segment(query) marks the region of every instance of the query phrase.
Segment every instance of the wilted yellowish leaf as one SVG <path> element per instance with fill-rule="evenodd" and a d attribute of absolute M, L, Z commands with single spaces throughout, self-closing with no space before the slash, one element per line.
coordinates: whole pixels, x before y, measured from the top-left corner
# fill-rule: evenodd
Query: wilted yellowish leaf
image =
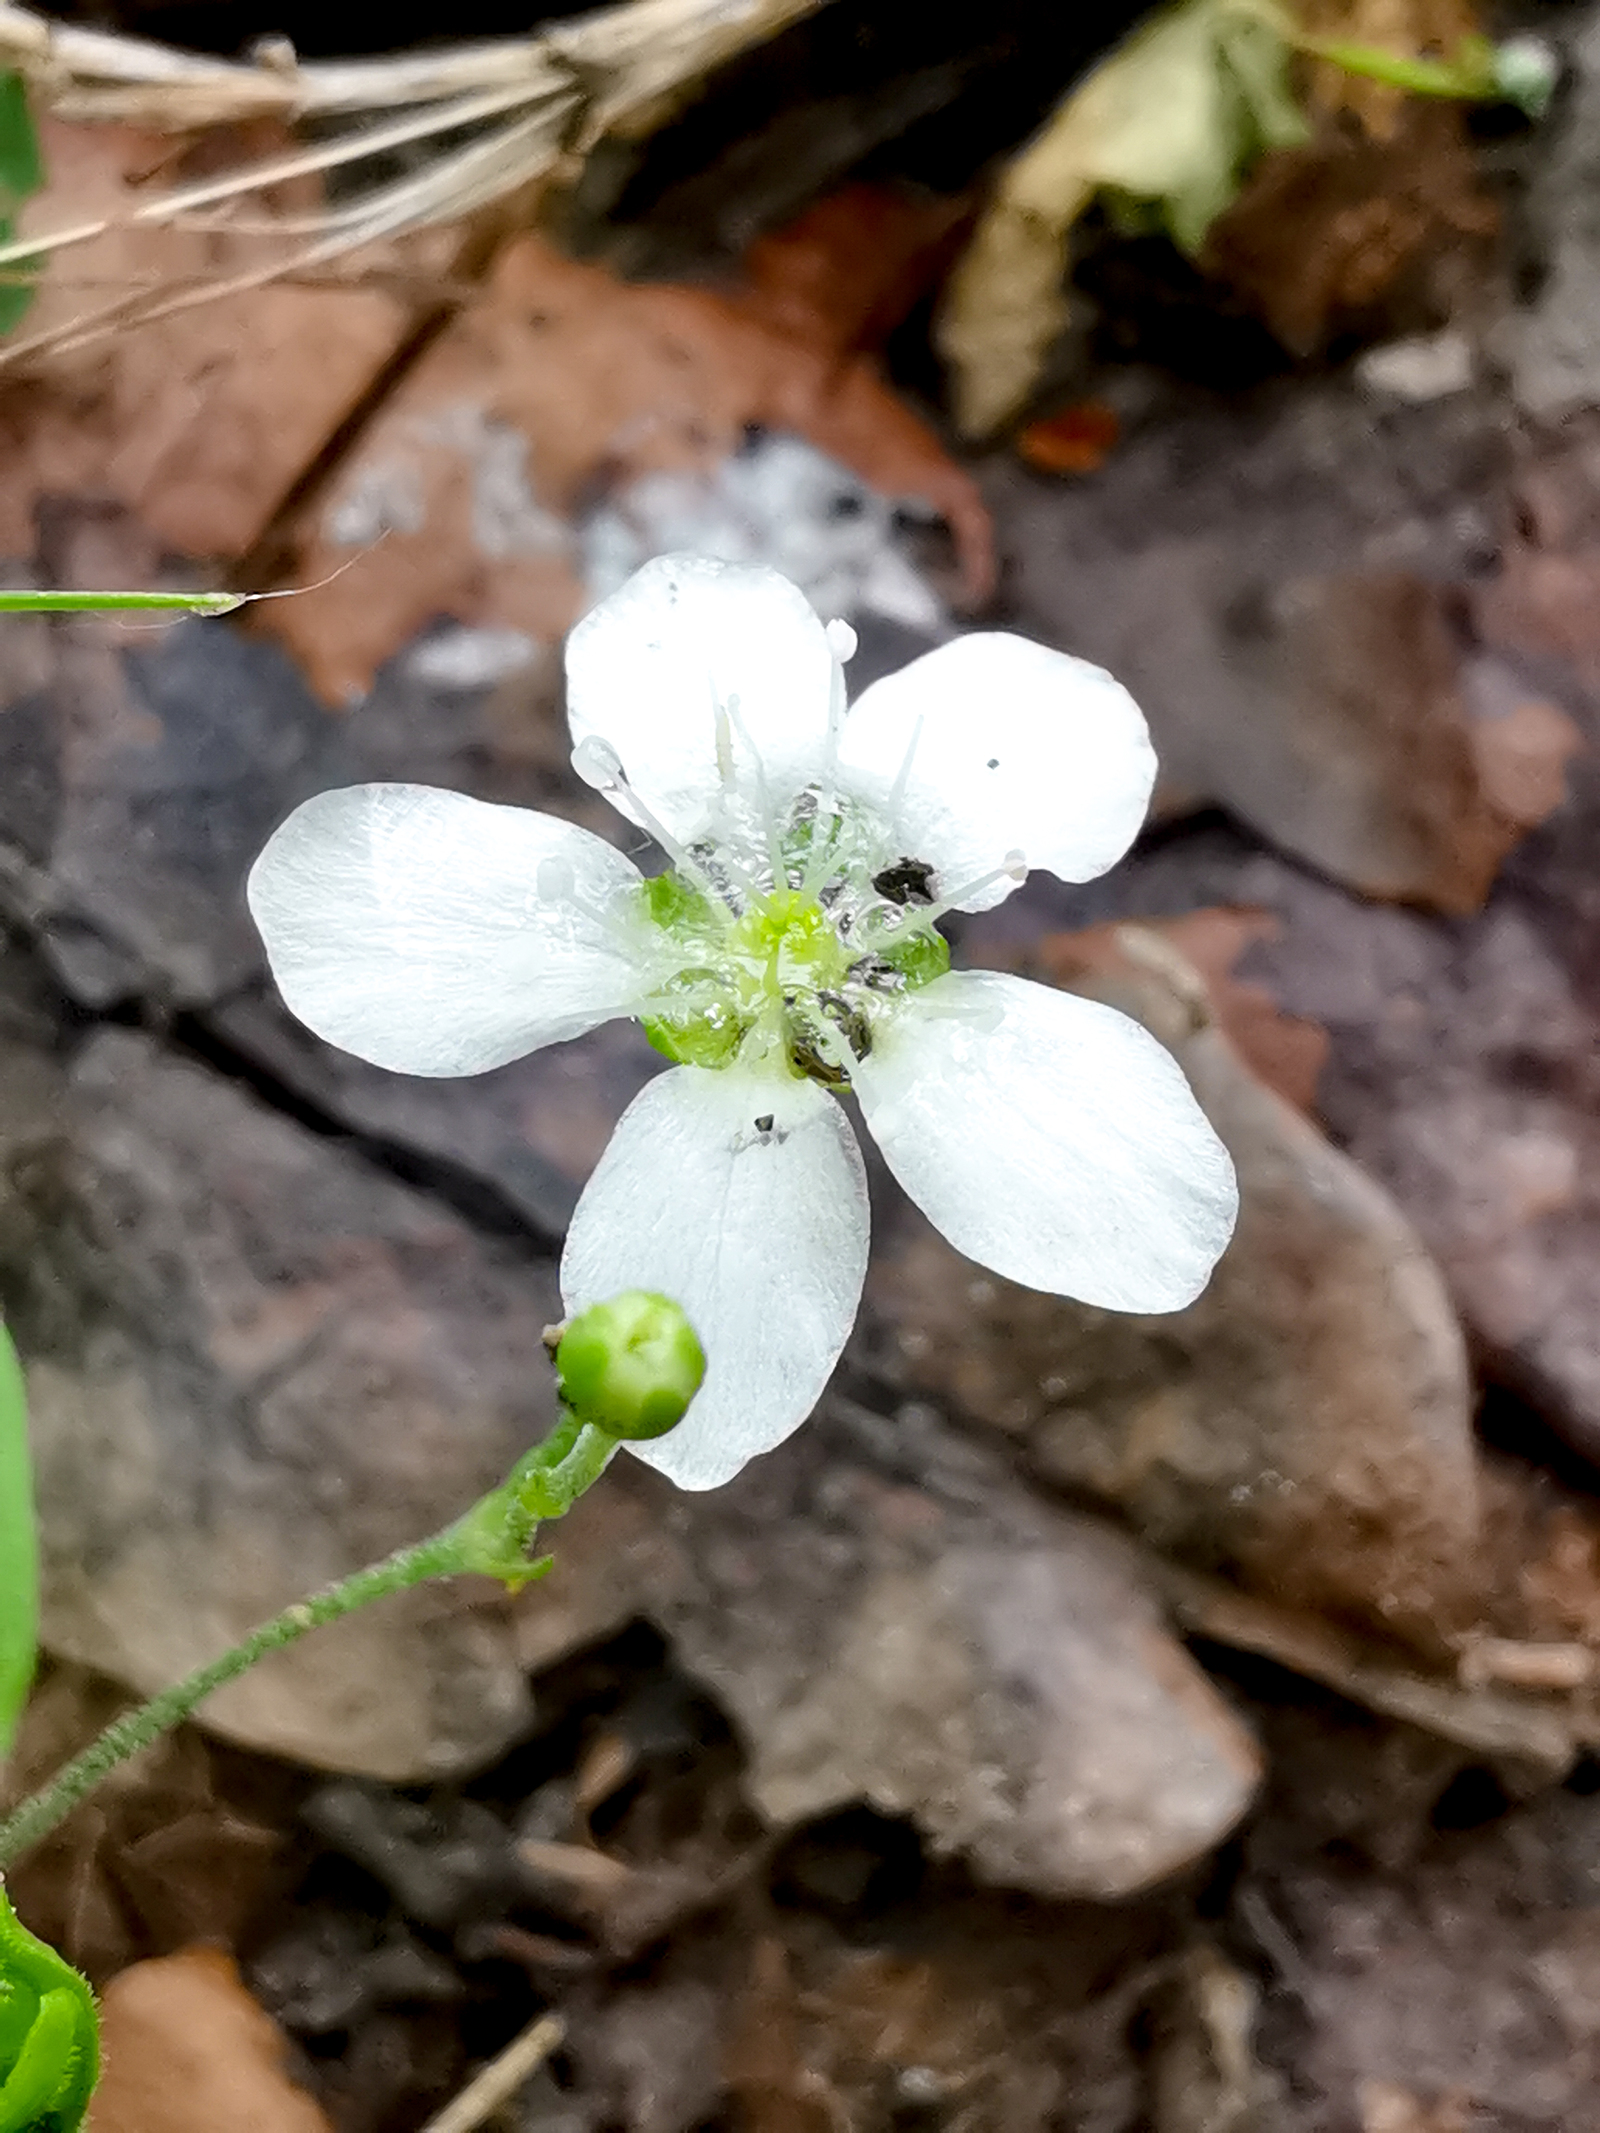
<path fill-rule="evenodd" d="M 1249 164 L 1266 148 L 1300 142 L 1307 128 L 1289 89 L 1285 27 L 1274 9 L 1248 0 L 1186 0 L 1133 35 L 1077 86 L 1007 170 L 950 284 L 940 328 L 940 348 L 954 369 L 957 419 L 969 435 L 990 430 L 1021 404 L 1067 314 L 1061 286 L 1069 229 L 1097 191 L 1151 204 L 1182 249 L 1197 251 L 1212 221 L 1230 203 Z"/>

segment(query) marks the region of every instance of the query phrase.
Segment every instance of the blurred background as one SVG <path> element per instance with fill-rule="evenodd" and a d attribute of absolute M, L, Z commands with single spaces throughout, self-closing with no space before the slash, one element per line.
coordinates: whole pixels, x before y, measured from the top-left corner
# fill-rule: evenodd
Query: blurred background
<path fill-rule="evenodd" d="M 412 1593 L 269 1661 L 100 1794 L 13 1875 L 18 1910 L 110 1991 L 100 2133 L 416 2133 L 545 2011 L 564 2039 L 503 2101 L 440 2124 L 534 2133 L 1600 2133 L 1600 15 L 1544 0 L 1478 17 L 1467 0 L 1228 0 L 929 8 L 885 0 L 646 0 L 554 18 L 469 0 L 452 16 L 263 0 L 121 0 L 54 18 L 0 7 L 0 61 L 27 90 L 0 114 L 10 256 L 0 313 L 0 570 L 9 586 L 305 588 L 220 623 L 0 617 L 0 1303 L 29 1369 L 49 1654 L 7 1782 L 20 1794 L 133 1694 L 153 1692 L 307 1589 L 441 1524 L 551 1423 L 543 1348 L 564 1222 L 622 1107 L 662 1061 L 622 1025 L 464 1083 L 398 1079 L 320 1045 L 278 1004 L 242 903 L 243 875 L 273 826 L 313 791 L 366 778 L 422 780 L 627 832 L 569 768 L 560 676 L 565 629 L 650 555 L 687 548 L 775 565 L 860 633 L 853 687 L 970 628 L 1011 629 L 1109 666 L 1144 706 L 1163 764 L 1152 823 L 1124 863 L 1082 889 L 1042 876 L 955 933 L 955 955 L 1113 1001 L 1173 1048 L 1240 1169 L 1241 1225 L 1206 1295 L 1173 1318 L 1126 1319 L 1015 1288 L 960 1259 L 877 1172 L 867 1308 L 819 1415 L 723 1491 L 685 1496 L 625 1458 L 555 1533 L 556 1572 L 514 1602 L 489 1585 Z"/>

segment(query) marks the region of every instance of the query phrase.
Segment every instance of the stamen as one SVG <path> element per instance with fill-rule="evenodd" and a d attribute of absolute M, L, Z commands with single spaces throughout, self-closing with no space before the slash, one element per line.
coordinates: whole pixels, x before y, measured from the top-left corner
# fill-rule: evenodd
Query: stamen
<path fill-rule="evenodd" d="M 849 1077 L 860 1062 L 844 1031 L 827 1016 L 820 1014 L 806 1025 L 805 1034 L 828 1063 Z"/>
<path fill-rule="evenodd" d="M 848 710 L 848 700 L 843 665 L 855 652 L 858 640 L 855 632 L 848 623 L 836 620 L 827 625 L 827 638 L 834 657 L 830 685 L 830 695 L 824 763 L 824 779 L 830 784 L 836 779 L 838 751 Z"/>
<path fill-rule="evenodd" d="M 718 777 L 726 791 L 731 791 L 734 783 L 734 763 L 730 719 L 732 706 L 736 705 L 737 697 L 731 697 L 728 706 L 716 702 L 714 710 L 715 749 Z"/>
<path fill-rule="evenodd" d="M 780 831 L 760 753 L 739 714 L 739 699 L 737 693 L 730 693 L 725 706 L 718 709 L 718 743 L 720 768 L 723 732 L 731 725 L 746 749 L 753 765 L 757 797 L 775 889 L 788 888 Z M 731 781 L 731 750 L 730 746 L 730 774 L 724 774 L 724 785 Z"/>
<path fill-rule="evenodd" d="M 1017 885 L 1025 880 L 1029 870 L 1025 855 L 1019 850 L 1014 849 L 1006 855 L 1005 862 L 999 867 L 964 885 L 939 901 L 922 908 L 917 913 L 918 920 L 929 926 L 955 908 L 962 908 L 970 898 L 1000 879 L 1007 878 Z"/>
<path fill-rule="evenodd" d="M 913 761 L 924 727 L 924 716 L 919 714 L 914 725 L 886 805 L 886 812 L 891 822 L 898 815 L 908 784 Z"/>
<path fill-rule="evenodd" d="M 598 735 L 585 736 L 573 750 L 571 759 L 575 773 L 592 788 L 603 793 L 619 793 L 627 802 L 637 822 L 657 841 L 677 869 L 693 878 L 730 929 L 736 915 L 730 909 L 724 891 L 694 857 L 652 814 L 626 779 L 618 752 Z"/>
<path fill-rule="evenodd" d="M 835 840 L 842 817 L 838 802 L 831 795 L 825 804 L 819 795 L 817 810 L 813 820 L 811 856 L 803 875 L 799 891 L 807 900 L 815 901 L 836 865 Z M 825 835 L 823 828 L 825 816 L 827 824 Z"/>

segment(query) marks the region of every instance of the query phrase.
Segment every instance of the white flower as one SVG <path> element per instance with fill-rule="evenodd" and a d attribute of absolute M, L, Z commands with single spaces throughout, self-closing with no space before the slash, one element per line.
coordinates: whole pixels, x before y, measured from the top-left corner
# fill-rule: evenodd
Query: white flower
<path fill-rule="evenodd" d="M 682 556 L 650 563 L 573 630 L 566 655 L 575 765 L 668 850 L 672 870 L 649 881 L 612 845 L 568 822 L 424 787 L 386 783 L 328 792 L 304 803 L 275 834 L 250 875 L 249 899 L 285 1001 L 321 1036 L 384 1068 L 428 1076 L 475 1074 L 619 1016 L 637 1016 L 675 1065 L 631 1103 L 578 1204 L 561 1266 L 569 1312 L 632 1286 L 671 1294 L 686 1308 L 710 1359 L 704 1387 L 675 1431 L 629 1448 L 689 1489 L 717 1486 L 799 1426 L 821 1393 L 854 1321 L 866 1268 L 869 1213 L 861 1153 L 832 1089 L 850 1084 L 891 1170 L 960 1252 L 1020 1284 L 1124 1311 L 1170 1312 L 1196 1297 L 1231 1233 L 1237 1205 L 1232 1167 L 1173 1059 L 1145 1030 L 1111 1009 L 1003 974 L 951 971 L 937 918 L 996 905 L 1034 865 L 1076 882 L 1101 873 L 1131 842 L 1147 806 L 1155 762 L 1138 707 L 1102 670 L 1008 634 L 963 636 L 868 689 L 847 713 L 841 664 L 854 640 L 771 571 Z"/>

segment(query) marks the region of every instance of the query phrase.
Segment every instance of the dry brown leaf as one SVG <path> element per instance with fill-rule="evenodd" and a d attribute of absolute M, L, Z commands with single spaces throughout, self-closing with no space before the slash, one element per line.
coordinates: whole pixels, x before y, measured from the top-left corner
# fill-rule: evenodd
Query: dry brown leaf
<path fill-rule="evenodd" d="M 1571 1504 L 1557 1506 L 1543 1535 L 1543 1551 L 1523 1567 L 1520 1580 L 1522 1595 L 1534 1620 L 1566 1631 L 1587 1646 L 1600 1647 L 1600 1519 L 1590 1507 Z"/>
<path fill-rule="evenodd" d="M 301 658 L 315 687 L 333 702 L 366 689 L 378 664 L 438 615 L 555 638 L 574 620 L 582 600 L 565 519 L 589 484 L 661 468 L 708 469 L 739 447 L 750 424 L 800 434 L 886 494 L 919 498 L 951 521 L 969 596 L 981 600 L 993 586 L 992 532 L 975 484 L 885 383 L 865 346 L 914 281 L 949 216 L 900 219 L 856 188 L 842 209 L 819 210 L 752 251 L 750 287 L 732 294 L 672 285 L 625 285 L 602 268 L 568 261 L 536 236 L 516 239 L 500 258 L 485 297 L 457 320 L 390 399 L 301 526 L 291 580 L 316 583 L 383 532 L 384 548 L 330 585 L 262 612 L 261 624 Z"/>
<path fill-rule="evenodd" d="M 329 2122 L 312 2098 L 287 2076 L 283 2034 L 245 1990 L 232 1958 L 213 1948 L 196 1947 L 125 1970 L 107 1986 L 101 2004 L 104 2073 L 89 2116 L 89 2133 L 248 2133 L 331 2133 Z"/>
<path fill-rule="evenodd" d="M 1564 663 L 1587 692 L 1600 691 L 1600 492 L 1594 479 L 1596 428 L 1594 417 L 1579 415 L 1519 473 L 1500 570 L 1477 590 L 1473 616 L 1487 641 L 1539 659 Z"/>
<path fill-rule="evenodd" d="M 42 496 L 111 496 L 129 507 L 174 551 L 197 558 L 233 558 L 249 548 L 300 471 L 359 398 L 407 329 L 410 308 L 376 289 L 257 288 L 84 349 L 54 352 L 18 374 L 0 376 L 0 430 L 8 476 L 0 502 L 0 555 L 29 556 L 34 546 L 34 513 Z M 54 262 L 29 319 L 30 330 L 64 322 L 98 301 L 172 277 L 204 283 L 228 278 L 245 255 L 237 238 L 148 228 L 119 230 Z M 49 183 L 23 216 L 23 231 L 98 217 L 135 201 L 148 174 L 169 169 L 181 154 L 168 139 L 122 127 L 77 128 L 46 118 L 40 130 Z M 242 146 L 239 132 L 207 138 L 187 152 L 186 168 L 203 171 L 210 156 Z"/>
<path fill-rule="evenodd" d="M 1468 701 L 1461 655 L 1445 598 L 1437 587 L 1405 572 L 1366 572 L 1311 579 L 1282 589 L 1254 673 L 1240 659 L 1238 713 L 1227 730 L 1182 736 L 1180 771 L 1210 775 L 1203 787 L 1273 838 L 1371 897 L 1421 902 L 1456 915 L 1480 909 L 1504 859 L 1529 827 L 1526 808 L 1536 796 L 1559 801 L 1566 788 L 1561 768 L 1581 743 L 1576 727 L 1553 706 L 1513 728 L 1509 747 L 1479 740 L 1479 706 Z M 1506 756 L 1521 757 L 1514 780 L 1506 777 Z"/>
<path fill-rule="evenodd" d="M 766 1935 L 751 1950 L 750 1974 L 736 2010 L 724 2060 L 725 2083 L 736 2106 L 741 2133 L 835 2133 L 843 2114 L 844 2104 L 807 2062 L 801 2043 L 801 2022 L 788 1953 L 781 1939 Z"/>
<path fill-rule="evenodd" d="M 1495 207 L 1482 189 L 1461 113 L 1456 107 L 1410 99 L 1375 136 L 1328 118 L 1310 144 L 1269 152 L 1209 233 L 1201 264 L 1253 308 L 1284 346 L 1297 355 L 1314 355 L 1342 332 L 1370 326 L 1379 306 L 1408 305 L 1407 327 L 1446 316 L 1484 266 L 1499 222 Z M 1384 97 L 1396 94 L 1380 85 L 1367 84 Z"/>
<path fill-rule="evenodd" d="M 1289 89 L 1288 53 L 1280 17 L 1227 0 L 1179 0 L 1143 19 L 1068 92 L 1037 133 L 1002 170 L 991 199 L 947 288 L 936 335 L 948 364 L 959 426 L 968 435 L 987 434 L 1022 406 L 1068 313 L 1061 287 L 1072 227 L 1098 191 L 1151 204 L 1182 250 L 1197 253 L 1209 226 L 1235 196 L 1242 173 L 1265 148 L 1303 140 L 1306 123 Z"/>
<path fill-rule="evenodd" d="M 145 1955 L 161 1954 L 200 1938 L 230 1938 L 241 1929 L 271 1878 L 282 1840 L 270 1824 L 295 1796 L 292 1777 L 281 1801 L 260 1803 L 231 1800 L 219 1779 L 218 1750 L 186 1726 L 111 1774 L 92 1797 L 15 1867 L 10 1878 L 18 1901 L 32 1925 L 97 1982 Z M 130 1701 L 101 1677 L 71 1664 L 50 1664 L 28 1705 L 8 1779 L 7 1796 L 19 1799 L 90 1742 Z"/>
<path fill-rule="evenodd" d="M 1487 800 L 1507 822 L 1522 830 L 1538 825 L 1567 797 L 1566 765 L 1585 743 L 1570 717 L 1548 699 L 1521 695 L 1500 715 L 1475 719 L 1469 732 L 1481 786 Z"/>
<path fill-rule="evenodd" d="M 1361 2133 L 1468 2133 L 1474 2118 L 1468 2099 L 1461 2092 L 1452 2092 L 1428 2102 L 1409 2089 L 1389 2082 L 1369 2079 L 1359 2085 Z"/>
<path fill-rule="evenodd" d="M 1120 433 L 1120 422 L 1115 410 L 1106 403 L 1091 400 L 1078 403 L 1055 415 L 1030 424 L 1017 437 L 1016 448 L 1021 459 L 1038 471 L 1060 474 L 1085 474 L 1099 470 L 1114 449 Z"/>

